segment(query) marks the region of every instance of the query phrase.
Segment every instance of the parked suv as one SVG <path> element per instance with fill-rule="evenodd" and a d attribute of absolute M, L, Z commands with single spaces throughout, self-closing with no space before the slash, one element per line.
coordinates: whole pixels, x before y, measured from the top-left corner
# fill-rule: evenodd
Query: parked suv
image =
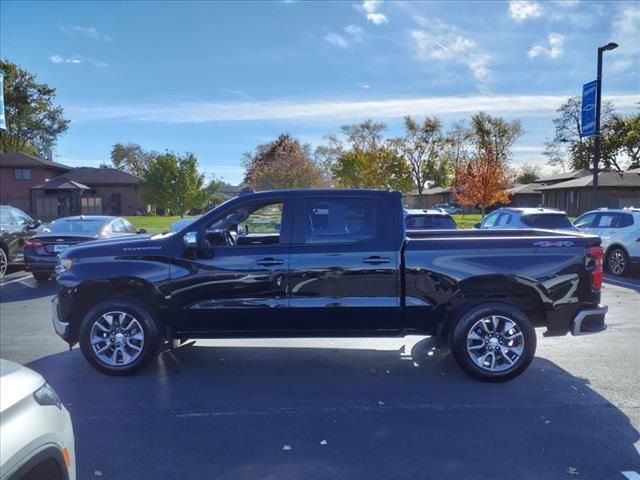
<path fill-rule="evenodd" d="M 0 480 L 33 480 L 37 479 L 56 480 L 72 480 L 76 478 L 74 433 L 69 413 L 54 390 L 47 384 L 42 376 L 34 371 L 13 362 L 0 359 Z"/>
<path fill-rule="evenodd" d="M 617 276 L 623 275 L 628 272 L 631 264 L 640 263 L 640 208 L 628 208 L 624 209 L 601 209 L 587 212 L 574 221 L 574 225 L 581 231 L 600 236 L 605 254 L 605 264 L 610 273 Z"/>
<path fill-rule="evenodd" d="M 0 279 L 2 279 L 6 273 L 9 264 L 20 264 L 23 259 L 23 247 L 27 239 L 33 236 L 40 225 L 40 221 L 35 221 L 28 215 L 16 207 L 2 205 L 0 208 Z"/>
<path fill-rule="evenodd" d="M 409 209 L 405 211 L 405 225 L 407 230 L 423 230 L 446 229 L 456 229 L 457 225 L 453 218 L 447 213 L 441 210 L 421 209 Z"/>
<path fill-rule="evenodd" d="M 564 230 L 575 231 L 576 229 L 570 221 L 566 213 L 558 210 L 542 208 L 523 208 L 507 207 L 497 209 L 486 216 L 482 221 L 475 224 L 473 228 L 480 229 L 529 229 Z"/>

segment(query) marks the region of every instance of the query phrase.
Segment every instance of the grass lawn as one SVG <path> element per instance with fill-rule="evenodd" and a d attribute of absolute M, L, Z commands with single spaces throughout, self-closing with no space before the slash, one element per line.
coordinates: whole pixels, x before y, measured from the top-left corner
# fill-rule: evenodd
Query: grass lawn
<path fill-rule="evenodd" d="M 145 229 L 147 232 L 152 234 L 161 233 L 168 230 L 170 225 L 181 218 L 178 216 L 128 216 L 123 218 L 125 218 L 131 222 L 138 229 Z"/>
<path fill-rule="evenodd" d="M 482 214 L 454 214 L 452 216 L 457 224 L 459 229 L 468 229 L 472 228 L 475 223 L 480 222 L 482 218 Z"/>

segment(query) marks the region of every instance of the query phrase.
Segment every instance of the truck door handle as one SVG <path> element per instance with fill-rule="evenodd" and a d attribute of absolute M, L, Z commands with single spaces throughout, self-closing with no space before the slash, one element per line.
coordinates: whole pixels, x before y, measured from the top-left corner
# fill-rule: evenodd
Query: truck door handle
<path fill-rule="evenodd" d="M 264 258 L 260 260 L 256 261 L 256 264 L 263 266 L 272 266 L 281 265 L 285 262 L 283 260 L 269 257 L 270 258 Z"/>
<path fill-rule="evenodd" d="M 378 264 L 382 264 L 391 262 L 390 261 L 390 259 L 385 257 L 375 256 L 370 256 L 372 257 L 367 257 L 362 260 L 364 263 L 377 265 Z"/>

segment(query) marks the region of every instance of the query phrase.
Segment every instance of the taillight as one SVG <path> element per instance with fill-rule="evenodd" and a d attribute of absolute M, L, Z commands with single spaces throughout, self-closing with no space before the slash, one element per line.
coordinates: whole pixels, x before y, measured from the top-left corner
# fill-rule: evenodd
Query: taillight
<path fill-rule="evenodd" d="M 603 280 L 603 260 L 604 252 L 602 247 L 597 246 L 587 248 L 587 256 L 592 259 L 593 259 L 595 263 L 595 267 L 592 271 L 592 290 L 600 290 L 602 286 Z"/>
<path fill-rule="evenodd" d="M 43 247 L 44 244 L 42 242 L 35 240 L 29 240 L 25 242 L 24 247 L 25 248 L 31 248 L 36 249 L 42 247 Z"/>

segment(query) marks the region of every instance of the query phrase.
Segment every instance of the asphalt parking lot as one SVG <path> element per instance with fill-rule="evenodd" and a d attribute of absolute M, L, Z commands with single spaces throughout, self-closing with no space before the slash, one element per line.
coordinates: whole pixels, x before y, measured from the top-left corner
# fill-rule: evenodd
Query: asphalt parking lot
<path fill-rule="evenodd" d="M 54 334 L 50 321 L 50 299 L 54 293 L 54 284 L 39 286 L 21 270 L 7 276 L 0 287 L 0 356 L 25 364 L 43 374 L 60 395 L 74 419 L 79 479 L 365 479 L 559 479 L 573 477 L 597 480 L 640 479 L 640 375 L 640 279 L 607 279 L 602 300 L 610 306 L 607 332 L 587 337 L 539 338 L 537 357 L 527 372 L 510 383 L 495 385 L 479 383 L 461 373 L 450 355 L 432 350 L 429 340 L 418 337 L 385 339 L 243 340 L 202 341 L 161 356 L 154 365 L 137 376 L 122 378 L 105 377 L 87 365 L 76 346 L 71 352 Z"/>

